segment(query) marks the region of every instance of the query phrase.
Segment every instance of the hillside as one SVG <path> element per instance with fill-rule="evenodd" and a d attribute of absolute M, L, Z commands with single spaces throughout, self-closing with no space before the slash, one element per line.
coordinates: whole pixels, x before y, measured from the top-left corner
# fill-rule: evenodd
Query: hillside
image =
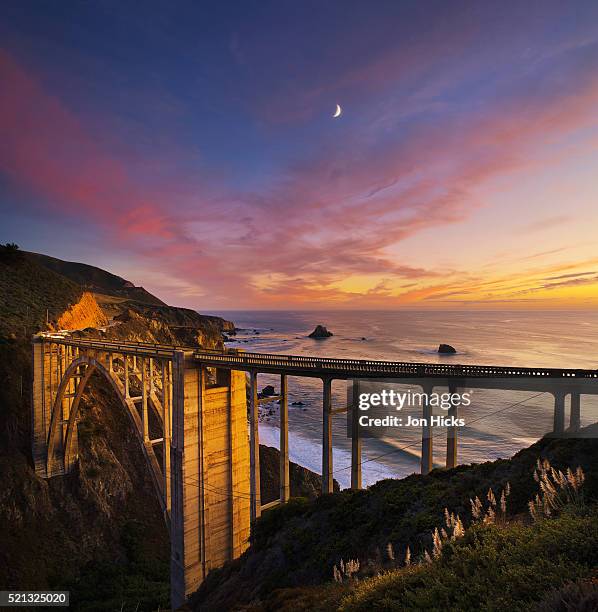
<path fill-rule="evenodd" d="M 83 396 L 79 429 L 79 463 L 72 474 L 47 480 L 37 477 L 32 467 L 30 447 L 31 334 L 49 328 L 77 329 L 71 333 L 88 337 L 170 343 L 190 346 L 223 347 L 222 334 L 234 332 L 234 324 L 218 317 L 204 316 L 190 310 L 117 297 L 107 313 L 98 294 L 83 290 L 79 284 L 42 264 L 52 258 L 28 257 L 15 248 L 0 248 L 0 587 L 18 589 L 67 589 L 71 591 L 71 609 L 98 612 L 121 609 L 144 611 L 169 608 L 170 541 L 142 453 L 130 422 L 112 392 L 101 378 L 94 374 Z M 278 485 L 278 450 L 262 447 L 262 489 L 264 497 L 273 497 Z M 308 496 L 321 488 L 321 477 L 291 463 L 291 486 L 294 494 Z M 104 273 L 93 278 L 109 278 L 114 275 Z M 88 266 L 77 269 L 81 274 L 92 267 Z M 110 316 L 116 319 L 106 326 Z"/>
<path fill-rule="evenodd" d="M 36 253 L 25 252 L 26 258 L 68 279 L 83 289 L 96 293 L 103 294 L 154 305 L 166 305 L 163 301 L 148 292 L 142 287 L 137 287 L 131 282 L 111 273 L 91 265 L 80 263 L 64 261 L 53 257 Z"/>
<path fill-rule="evenodd" d="M 222 348 L 223 333 L 234 333 L 234 324 L 219 317 L 202 315 L 191 309 L 169 306 L 140 287 L 135 287 L 132 282 L 90 265 L 63 261 L 49 256 L 26 252 L 0 244 L 0 338 L 15 337 L 29 337 L 37 331 L 48 329 L 82 329 L 90 327 L 103 328 L 112 323 L 104 332 L 95 332 L 109 339 L 128 339 L 140 341 L 171 343 L 177 345 L 197 345 L 209 348 Z"/>
<path fill-rule="evenodd" d="M 40 329 L 46 329 L 46 321 L 56 321 L 58 316 L 79 300 L 83 292 L 78 284 L 56 272 L 41 265 L 25 256 L 23 252 L 10 250 L 0 244 L 0 337 L 5 337 L 9 335 L 28 336 Z"/>
<path fill-rule="evenodd" d="M 537 457 L 545 457 L 561 468 L 582 466 L 586 473 L 586 499 L 593 504 L 598 500 L 598 426 L 584 430 L 585 438 L 554 439 L 547 437 L 509 459 L 446 470 L 435 470 L 427 476 L 414 475 L 400 480 L 384 480 L 363 491 L 345 491 L 311 501 L 296 499 L 286 506 L 268 511 L 258 522 L 250 548 L 242 560 L 213 573 L 192 600 L 194 610 L 335 610 L 351 589 L 333 583 L 333 567 L 342 560 L 359 560 L 365 576 L 385 569 L 384 559 L 389 542 L 398 559 L 403 559 L 408 545 L 415 559 L 425 548 L 432 550 L 432 531 L 443 524 L 444 507 L 459 515 L 467 526 L 471 520 L 470 499 L 478 496 L 484 501 L 490 487 L 498 494 L 509 482 L 511 492 L 508 500 L 509 516 L 527 518 L 527 503 L 538 489 L 532 474 Z M 379 583 L 373 596 L 363 583 L 361 592 L 346 609 L 435 609 L 433 605 L 425 606 L 423 594 L 419 600 L 421 607 L 402 607 L 402 603 L 386 604 L 387 595 Z M 575 561 L 598 569 L 598 558 L 583 555 Z M 562 580 L 577 578 L 577 566 L 562 574 Z M 534 531 L 513 536 L 526 538 L 533 549 Z M 598 529 L 586 535 L 598 545 Z M 582 527 L 582 521 L 568 526 L 568 533 Z M 563 554 L 573 555 L 571 548 L 563 545 Z M 469 588 L 465 581 L 460 588 Z M 453 609 L 473 609 L 459 606 Z"/>

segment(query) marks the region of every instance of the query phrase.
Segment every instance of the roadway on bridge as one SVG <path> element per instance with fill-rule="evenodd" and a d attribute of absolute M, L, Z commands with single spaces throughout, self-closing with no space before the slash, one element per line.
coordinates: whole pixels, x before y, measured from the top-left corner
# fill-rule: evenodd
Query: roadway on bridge
<path fill-rule="evenodd" d="M 371 377 L 376 378 L 437 378 L 441 379 L 504 378 L 533 379 L 537 380 L 556 379 L 585 383 L 598 382 L 598 370 L 563 368 L 543 368 L 412 362 L 395 362 L 371 360 L 360 360 L 248 352 L 231 349 L 220 351 L 170 345 L 138 342 L 116 342 L 43 333 L 44 340 L 54 343 L 95 349 L 104 351 L 171 359 L 175 351 L 192 352 L 195 359 L 208 366 L 248 371 L 299 376 L 344 379 Z"/>

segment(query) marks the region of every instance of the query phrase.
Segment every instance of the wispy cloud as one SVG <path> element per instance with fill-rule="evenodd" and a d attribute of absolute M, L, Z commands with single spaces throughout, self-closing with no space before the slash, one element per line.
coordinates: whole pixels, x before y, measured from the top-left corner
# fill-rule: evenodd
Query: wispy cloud
<path fill-rule="evenodd" d="M 485 47 L 481 58 L 467 56 L 473 40 L 480 46 L 479 15 L 456 24 L 450 19 L 402 46 L 380 45 L 351 65 L 343 64 L 332 79 L 328 71 L 289 80 L 267 95 L 258 89 L 247 102 L 247 112 L 266 124 L 273 116 L 296 127 L 313 118 L 316 105 L 340 91 L 364 113 L 341 131 L 323 133 L 312 143 L 307 142 L 253 187 L 241 186 L 223 172 L 188 171 L 164 178 L 157 172 L 141 173 L 148 149 L 130 147 L 116 134 L 98 136 L 105 120 L 76 111 L 8 52 L 0 50 L 0 170 L 14 188 L 32 194 L 36 210 L 55 219 L 66 217 L 96 226 L 103 242 L 126 250 L 142 261 L 149 279 L 156 268 L 167 269 L 173 281 L 155 280 L 169 293 L 194 299 L 202 295 L 213 306 L 287 306 L 293 304 L 395 305 L 439 302 L 462 295 L 463 301 L 497 303 L 517 299 L 499 293 L 537 291 L 596 282 L 592 272 L 575 272 L 538 279 L 535 270 L 523 270 L 507 280 L 483 271 L 484 261 L 473 258 L 459 269 L 440 262 L 421 266 L 401 260 L 392 252 L 398 243 L 460 224 L 488 207 L 483 187 L 508 175 L 547 167 L 545 149 L 552 150 L 551 161 L 565 155 L 558 146 L 582 130 L 596 127 L 598 48 L 595 37 L 585 36 L 583 45 L 563 44 L 536 54 L 510 82 L 504 75 L 493 75 L 496 91 L 481 88 L 471 101 L 463 93 L 481 75 L 491 53 Z M 241 31 L 230 39 L 230 50 L 246 77 L 256 70 L 265 47 Z M 545 214 L 538 210 L 538 220 L 523 228 L 529 234 L 575 221 L 575 214 Z M 521 262 L 561 252 L 564 248 L 537 250 L 538 242 Z M 273 71 L 284 69 L 288 58 L 273 61 Z M 159 168 L 155 150 L 146 167 Z M 447 53 L 466 60 L 450 63 Z"/>

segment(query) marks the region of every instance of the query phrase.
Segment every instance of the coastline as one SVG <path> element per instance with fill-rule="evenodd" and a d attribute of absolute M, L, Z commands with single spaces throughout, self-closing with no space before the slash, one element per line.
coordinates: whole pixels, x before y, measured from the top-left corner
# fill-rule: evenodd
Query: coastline
<path fill-rule="evenodd" d="M 311 471 L 321 475 L 321 467 L 322 447 L 314 441 L 294 433 L 289 435 L 289 460 Z M 339 483 L 342 488 L 348 488 L 350 484 L 350 471 L 351 457 L 350 452 L 334 446 L 333 451 L 334 477 Z M 363 486 L 368 486 L 380 480 L 387 478 L 404 478 L 415 471 L 407 469 L 403 474 L 392 471 L 388 466 L 372 461 L 367 464 L 367 468 L 363 473 Z M 280 448 L 279 440 L 280 433 L 278 428 L 272 425 L 260 422 L 260 444 Z"/>

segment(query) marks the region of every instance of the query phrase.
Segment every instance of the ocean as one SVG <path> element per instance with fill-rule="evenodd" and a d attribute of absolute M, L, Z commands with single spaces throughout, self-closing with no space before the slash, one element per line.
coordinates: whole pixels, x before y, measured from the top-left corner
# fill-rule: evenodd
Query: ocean
<path fill-rule="evenodd" d="M 598 368 L 598 313 L 587 311 L 480 312 L 400 311 L 226 311 L 212 313 L 233 321 L 240 330 L 228 347 L 258 352 L 398 361 L 438 362 L 502 366 Z M 521 448 L 528 446 L 552 429 L 553 396 L 527 392 L 476 390 L 470 406 L 460 411 L 466 423 L 459 431 L 459 463 L 481 462 L 511 456 Z M 290 460 L 321 474 L 322 386 L 321 380 L 289 377 L 289 416 Z M 399 478 L 419 471 L 421 429 L 408 427 L 391 429 L 382 439 L 364 439 L 362 453 L 364 485 L 368 485 L 384 478 Z M 346 434 L 346 415 L 333 416 L 334 476 L 343 488 L 350 483 L 350 442 Z M 260 442 L 278 448 L 278 405 L 272 403 L 260 406 Z M 583 426 L 598 421 L 598 397 L 582 395 L 581 413 Z M 442 466 L 445 459 L 446 443 L 443 429 L 434 428 L 434 466 Z M 333 385 L 333 409 L 347 405 L 346 381 L 335 381 Z M 335 335 L 326 339 L 309 339 L 308 335 L 318 323 L 324 325 Z M 259 388 L 271 384 L 279 390 L 278 376 L 259 375 Z M 457 349 L 457 355 L 447 356 L 437 354 L 439 343 L 448 343 Z"/>

